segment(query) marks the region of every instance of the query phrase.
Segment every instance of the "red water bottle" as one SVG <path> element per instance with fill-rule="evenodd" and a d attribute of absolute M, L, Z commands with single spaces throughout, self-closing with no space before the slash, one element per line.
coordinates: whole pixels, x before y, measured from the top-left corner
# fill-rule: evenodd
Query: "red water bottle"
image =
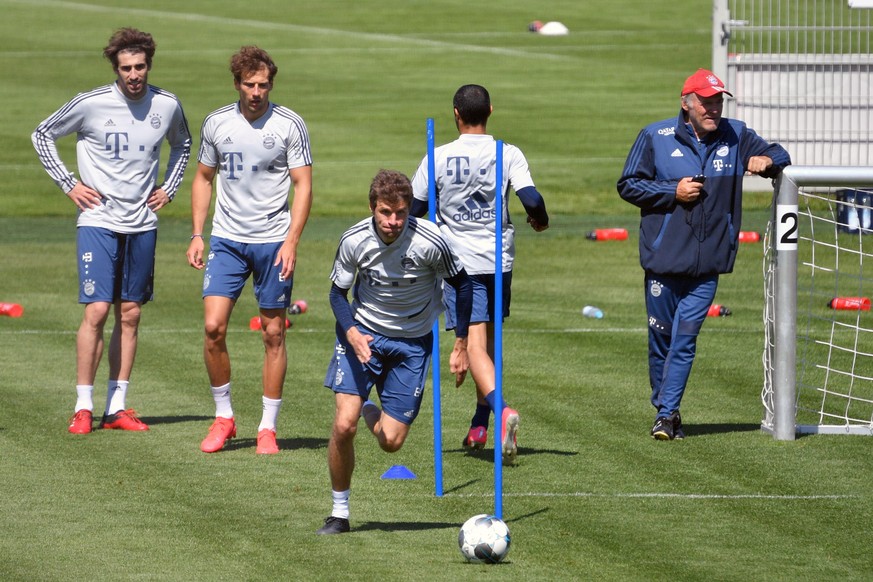
<path fill-rule="evenodd" d="M 753 231 L 740 231 L 738 239 L 740 243 L 754 243 L 759 242 L 761 237 L 760 233 Z"/>
<path fill-rule="evenodd" d="M 827 307 L 837 310 L 862 310 L 867 311 L 871 309 L 871 302 L 869 298 L 865 297 L 836 297 L 827 302 Z"/>
<path fill-rule="evenodd" d="M 716 304 L 712 304 L 707 312 L 707 316 L 711 317 L 726 316 L 730 316 L 732 313 L 730 309 L 722 305 Z"/>
<path fill-rule="evenodd" d="M 608 228 L 604 229 L 596 229 L 587 233 L 586 238 L 595 241 L 618 240 L 626 240 L 628 237 L 628 231 L 623 228 Z"/>
<path fill-rule="evenodd" d="M 0 316 L 7 316 L 15 318 L 23 316 L 23 308 L 20 304 L 10 303 L 0 303 Z"/>

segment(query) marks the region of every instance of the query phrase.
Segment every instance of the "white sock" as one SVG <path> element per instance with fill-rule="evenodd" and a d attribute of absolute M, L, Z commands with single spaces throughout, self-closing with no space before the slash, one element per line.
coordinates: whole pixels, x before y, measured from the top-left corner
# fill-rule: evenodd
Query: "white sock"
<path fill-rule="evenodd" d="M 331 512 L 331 516 L 335 517 L 348 519 L 350 514 L 349 509 L 350 488 L 344 491 L 332 491 L 333 507 Z"/>
<path fill-rule="evenodd" d="M 224 385 L 216 387 L 211 387 L 211 391 L 216 407 L 216 417 L 231 418 L 235 417 L 231 406 L 231 382 Z"/>
<path fill-rule="evenodd" d="M 78 412 L 80 410 L 86 410 L 93 411 L 93 385 L 76 385 L 77 399 L 74 412 Z"/>
<path fill-rule="evenodd" d="M 114 414 L 125 409 L 126 393 L 129 385 L 129 381 L 109 380 L 105 413 L 107 415 Z"/>
<path fill-rule="evenodd" d="M 265 429 L 272 429 L 275 433 L 278 414 L 283 399 L 272 399 L 264 396 L 262 397 L 263 407 L 262 419 L 258 428 L 258 431 Z"/>

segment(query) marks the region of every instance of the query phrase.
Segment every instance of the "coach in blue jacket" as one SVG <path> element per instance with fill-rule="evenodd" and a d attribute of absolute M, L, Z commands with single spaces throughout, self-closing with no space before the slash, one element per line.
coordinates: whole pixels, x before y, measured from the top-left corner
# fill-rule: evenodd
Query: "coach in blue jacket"
<path fill-rule="evenodd" d="M 719 274 L 732 272 L 736 256 L 741 219 L 743 176 L 748 173 L 774 178 L 791 162 L 788 153 L 778 144 L 769 144 L 741 121 L 722 117 L 724 94 L 732 95 L 712 72 L 700 69 L 686 80 L 681 93 L 681 110 L 678 117 L 653 123 L 642 130 L 630 151 L 617 189 L 623 199 L 639 207 L 641 212 L 639 249 L 641 265 L 645 271 L 645 293 L 649 330 L 649 369 L 652 403 L 658 412 L 651 433 L 656 440 L 669 440 L 684 437 L 679 409 L 696 351 L 697 336 L 715 296 Z"/>

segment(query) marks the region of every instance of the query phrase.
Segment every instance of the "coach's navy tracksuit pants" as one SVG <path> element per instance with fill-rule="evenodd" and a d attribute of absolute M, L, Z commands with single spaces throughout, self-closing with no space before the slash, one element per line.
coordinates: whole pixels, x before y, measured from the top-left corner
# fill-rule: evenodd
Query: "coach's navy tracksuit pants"
<path fill-rule="evenodd" d="M 697 337 L 715 296 L 719 276 L 689 277 L 645 273 L 645 291 L 648 322 L 650 384 L 652 389 L 651 402 L 657 411 L 656 417 L 666 417 L 679 410 L 696 352 Z"/>

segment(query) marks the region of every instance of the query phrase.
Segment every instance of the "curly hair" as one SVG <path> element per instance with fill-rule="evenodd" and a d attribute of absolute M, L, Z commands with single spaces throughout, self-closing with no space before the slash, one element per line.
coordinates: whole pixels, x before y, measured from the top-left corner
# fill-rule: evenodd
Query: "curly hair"
<path fill-rule="evenodd" d="M 143 32 L 137 29 L 128 27 L 119 29 L 113 34 L 103 52 L 104 57 L 108 59 L 112 64 L 114 69 L 118 69 L 118 54 L 122 52 L 139 53 L 144 53 L 146 57 L 146 63 L 149 70 L 152 66 L 152 59 L 156 50 L 156 44 L 151 34 Z"/>
<path fill-rule="evenodd" d="M 406 203 L 407 207 L 411 206 L 413 194 L 411 184 L 409 178 L 404 174 L 398 171 L 381 169 L 376 175 L 371 183 L 369 194 L 370 209 L 374 209 L 378 201 L 382 201 L 393 206 L 402 201 Z"/>
<path fill-rule="evenodd" d="M 278 71 L 278 68 L 268 53 L 264 50 L 256 46 L 242 46 L 240 50 L 231 57 L 230 66 L 235 82 L 240 83 L 244 77 L 259 71 L 262 67 L 266 66 L 268 70 L 268 79 L 271 84 Z"/>

